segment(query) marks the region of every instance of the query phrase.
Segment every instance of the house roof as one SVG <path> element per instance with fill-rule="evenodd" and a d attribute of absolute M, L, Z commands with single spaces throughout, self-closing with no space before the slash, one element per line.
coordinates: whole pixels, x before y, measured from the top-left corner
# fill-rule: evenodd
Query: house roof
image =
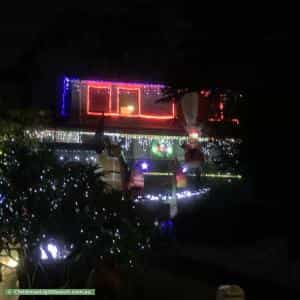
<path fill-rule="evenodd" d="M 100 117 L 90 117 L 87 119 L 79 121 L 77 120 L 69 120 L 65 123 L 63 122 L 56 125 L 69 128 L 80 128 L 84 130 L 91 130 L 95 131 L 103 126 L 105 131 L 110 132 L 134 133 L 141 134 L 169 135 L 186 135 L 184 127 L 182 123 L 179 119 L 149 119 L 137 118 L 116 117 L 104 117 L 104 121 L 101 125 Z"/>
<path fill-rule="evenodd" d="M 115 118 L 111 118 L 105 118 L 104 123 L 104 128 L 107 130 L 117 130 L 121 132 L 131 133 L 129 132 L 137 133 L 141 132 L 142 133 L 148 133 L 178 135 L 185 135 L 185 130 L 182 123 L 177 119 L 162 120 L 156 119 L 129 118 L 119 117 Z"/>

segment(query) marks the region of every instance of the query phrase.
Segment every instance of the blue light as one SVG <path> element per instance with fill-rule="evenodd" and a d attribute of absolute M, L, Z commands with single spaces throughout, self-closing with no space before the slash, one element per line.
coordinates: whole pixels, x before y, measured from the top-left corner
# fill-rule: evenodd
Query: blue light
<path fill-rule="evenodd" d="M 71 108 L 72 92 L 74 80 L 80 80 L 80 84 L 83 83 L 94 83 L 99 84 L 97 83 L 109 84 L 126 85 L 130 84 L 131 85 L 135 85 L 139 87 L 150 88 L 154 88 L 161 89 L 165 88 L 165 85 L 157 83 L 134 82 L 124 82 L 114 81 L 92 80 L 81 80 L 78 78 L 74 77 L 70 78 L 66 76 L 63 79 L 63 90 L 61 98 L 60 114 L 64 117 L 68 117 L 70 114 Z"/>
<path fill-rule="evenodd" d="M 142 162 L 141 165 L 142 170 L 146 171 L 147 169 L 148 171 L 148 166 L 149 168 L 148 163 L 144 162 Z"/>
<path fill-rule="evenodd" d="M 66 117 L 70 114 L 70 110 L 71 92 L 72 92 L 71 85 L 71 81 L 68 77 L 64 77 L 63 84 L 63 90 L 61 104 L 61 112 L 60 110 L 61 116 Z"/>
<path fill-rule="evenodd" d="M 163 234 L 170 238 L 173 237 L 175 237 L 175 229 L 174 222 L 171 220 L 165 220 L 167 221 L 162 221 L 160 224 L 160 228 Z"/>
<path fill-rule="evenodd" d="M 2 204 L 4 202 L 5 198 L 5 196 L 1 194 L 0 195 L 0 204 Z"/>

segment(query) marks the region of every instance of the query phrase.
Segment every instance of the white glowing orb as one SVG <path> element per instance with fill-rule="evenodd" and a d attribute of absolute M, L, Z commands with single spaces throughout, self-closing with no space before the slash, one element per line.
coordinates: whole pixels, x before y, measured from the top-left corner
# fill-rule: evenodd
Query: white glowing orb
<path fill-rule="evenodd" d="M 128 107 L 127 107 L 129 112 L 133 112 L 135 108 L 134 107 L 133 105 L 128 105 Z"/>
<path fill-rule="evenodd" d="M 145 162 L 144 162 L 141 164 L 142 170 L 147 170 L 148 168 L 148 164 Z"/>
<path fill-rule="evenodd" d="M 183 167 L 182 170 L 183 173 L 186 173 L 188 169 L 186 168 L 188 167 Z"/>

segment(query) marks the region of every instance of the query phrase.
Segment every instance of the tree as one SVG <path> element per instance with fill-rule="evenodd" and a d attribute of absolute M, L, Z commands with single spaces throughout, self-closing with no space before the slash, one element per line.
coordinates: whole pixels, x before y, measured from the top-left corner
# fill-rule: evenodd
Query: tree
<path fill-rule="evenodd" d="M 68 286 L 83 287 L 88 276 L 95 265 L 102 261 L 111 260 L 120 267 L 132 268 L 138 266 L 145 252 L 150 248 L 151 231 L 153 223 L 146 224 L 127 201 L 121 201 L 121 194 L 114 191 L 106 192 L 105 184 L 95 174 L 94 167 L 75 163 L 62 165 L 56 157 L 55 152 L 39 142 L 32 133 L 32 128 L 26 128 L 19 118 L 11 119 L 12 114 L 8 113 L 8 117 L 5 121 L 7 126 L 2 128 L 0 143 L 0 226 L 1 233 L 0 252 L 4 249 L 8 253 L 14 248 L 18 248 L 19 256 L 18 274 L 21 287 L 37 287 L 46 286 L 51 287 Z M 63 266 L 64 272 L 58 283 L 48 274 L 51 265 Z M 76 273 L 71 271 L 81 266 L 81 271 Z M 53 276 L 58 274 L 57 269 Z"/>

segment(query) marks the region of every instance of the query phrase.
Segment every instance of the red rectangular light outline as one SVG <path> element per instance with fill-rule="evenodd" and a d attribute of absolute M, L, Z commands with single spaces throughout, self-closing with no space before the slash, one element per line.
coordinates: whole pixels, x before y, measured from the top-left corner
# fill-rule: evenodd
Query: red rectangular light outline
<path fill-rule="evenodd" d="M 138 114 L 133 114 L 129 116 L 133 117 L 137 117 L 141 115 L 141 89 L 137 87 L 124 87 L 126 88 L 121 87 L 117 87 L 117 113 L 122 116 L 125 116 L 121 114 L 120 113 L 119 109 L 120 109 L 119 105 L 120 99 L 119 100 L 120 94 L 120 90 L 137 91 L 138 95 Z M 128 116 L 130 115 L 125 115 Z"/>
<path fill-rule="evenodd" d="M 102 113 L 90 111 L 90 106 L 89 91 L 90 87 L 97 88 L 109 89 L 110 94 L 109 99 L 109 112 L 103 114 L 106 116 L 117 116 L 129 118 L 134 118 L 155 119 L 166 120 L 175 118 L 175 103 L 172 103 L 172 115 L 164 115 L 160 116 L 144 114 L 141 113 L 141 87 L 146 85 L 144 84 L 130 84 L 126 83 L 108 82 L 96 82 L 87 82 L 88 86 L 87 95 L 87 115 L 97 116 L 101 116 Z M 126 90 L 138 90 L 138 114 L 132 115 L 126 115 L 120 114 L 119 109 L 119 89 Z M 112 102 L 111 95 L 112 85 L 117 85 L 117 113 L 111 113 Z"/>
<path fill-rule="evenodd" d="M 107 89 L 109 92 L 109 114 L 111 111 L 111 86 L 97 85 L 88 85 L 87 90 L 87 114 L 90 115 L 102 115 L 102 113 L 98 112 L 98 113 L 90 111 L 90 88 L 105 89 Z M 106 114 L 108 113 L 103 113 Z"/>

